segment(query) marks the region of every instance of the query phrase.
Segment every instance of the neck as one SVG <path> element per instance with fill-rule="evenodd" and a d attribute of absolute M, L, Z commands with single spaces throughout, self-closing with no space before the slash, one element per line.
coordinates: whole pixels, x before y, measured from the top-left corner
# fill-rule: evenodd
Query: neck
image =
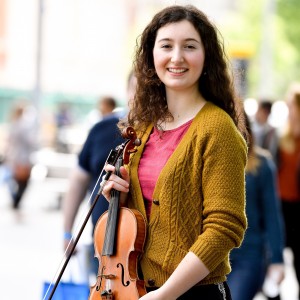
<path fill-rule="evenodd" d="M 178 127 L 187 122 L 195 117 L 198 112 L 199 112 L 206 102 L 199 92 L 195 93 L 183 94 L 177 92 L 172 95 L 168 94 L 167 97 L 168 108 L 174 119 L 166 121 L 162 124 L 163 130 L 170 130 Z"/>

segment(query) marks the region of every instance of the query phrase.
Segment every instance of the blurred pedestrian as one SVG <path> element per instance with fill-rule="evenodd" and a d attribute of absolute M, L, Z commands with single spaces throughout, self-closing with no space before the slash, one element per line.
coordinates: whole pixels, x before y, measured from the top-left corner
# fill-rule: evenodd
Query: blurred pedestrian
<path fill-rule="evenodd" d="M 252 127 L 254 138 L 255 136 L 255 143 L 262 148 L 269 150 L 272 156 L 275 161 L 277 156 L 278 142 L 279 136 L 276 128 L 270 124 L 270 117 L 272 109 L 273 104 L 273 100 L 262 98 L 264 99 L 259 99 L 258 103 L 258 107 Z"/>
<path fill-rule="evenodd" d="M 286 243 L 293 253 L 293 262 L 298 283 L 300 287 L 300 244 L 298 235 L 299 231 L 300 201 L 300 83 L 296 83 L 291 86 L 287 93 L 286 100 L 289 112 L 286 131 L 281 137 L 279 143 L 278 167 L 279 185 L 280 194 L 285 223 L 286 235 Z M 300 288 L 299 290 L 299 300 L 300 298 Z"/>
<path fill-rule="evenodd" d="M 275 278 L 274 286 L 276 290 L 270 299 L 279 299 L 279 285 L 284 277 L 284 267 L 283 260 L 284 240 L 283 217 L 278 193 L 277 174 L 276 166 L 269 151 L 265 150 L 260 147 L 256 146 L 249 119 L 246 118 L 250 135 L 249 143 L 248 162 L 246 172 L 246 212 L 248 223 L 248 228 L 246 232 L 244 240 L 240 248 L 232 250 L 230 257 L 232 271 L 228 276 L 228 283 L 231 289 L 233 300 L 252 300 L 261 289 L 265 278 Z"/>
<path fill-rule="evenodd" d="M 101 96 L 97 101 L 96 107 L 89 113 L 87 117 L 88 125 L 89 129 L 98 122 L 102 120 L 102 118 L 109 114 L 110 113 L 115 109 L 117 104 L 115 99 L 113 97 L 107 96 Z"/>
<path fill-rule="evenodd" d="M 32 111 L 30 107 L 27 103 L 22 101 L 13 105 L 11 112 L 6 147 L 4 156 L 5 158 L 5 163 L 10 171 L 11 175 L 11 179 L 9 181 L 9 189 L 12 199 L 12 206 L 14 209 L 18 209 L 29 182 L 32 166 L 32 154 L 37 148 L 38 143 L 35 120 L 36 116 L 32 114 Z"/>
<path fill-rule="evenodd" d="M 69 146 L 67 140 L 67 130 L 70 125 L 72 125 L 73 121 L 73 117 L 70 109 L 70 105 L 68 103 L 62 102 L 58 104 L 57 112 L 55 114 L 56 135 L 55 140 L 55 147 L 58 152 L 65 153 L 69 153 L 70 151 Z"/>
<path fill-rule="evenodd" d="M 121 129 L 131 125 L 136 131 L 142 143 L 131 157 L 129 164 L 120 168 L 121 178 L 113 173 L 104 187 L 103 192 L 109 201 L 111 189 L 120 191 L 120 203 L 141 211 L 147 225 L 147 232 L 145 246 L 139 260 L 139 266 L 146 286 L 147 294 L 139 298 L 144 300 L 207 299 L 231 299 L 226 277 L 230 270 L 229 253 L 234 247 L 238 247 L 242 241 L 246 227 L 245 206 L 245 187 L 246 143 L 241 133 L 245 134 L 242 115 L 238 113 L 239 105 L 234 93 L 222 42 L 218 39 L 218 31 L 205 14 L 193 6 L 174 5 L 165 8 L 156 14 L 142 33 L 135 56 L 135 69 L 137 80 L 137 89 L 126 120 L 120 124 Z M 107 164 L 104 170 L 115 172 L 114 166 Z"/>
<path fill-rule="evenodd" d="M 119 132 L 117 125 L 119 121 L 120 115 L 113 112 L 117 102 L 112 97 L 105 97 L 102 104 L 103 110 L 102 109 L 103 119 L 92 127 L 78 157 L 78 165 L 72 172 L 69 185 L 69 189 L 66 195 L 63 203 L 64 225 L 64 242 L 66 249 L 72 237 L 74 222 L 81 203 L 85 198 L 87 193 L 91 194 L 97 182 L 98 178 L 111 149 L 113 149 L 124 141 Z M 98 219 L 108 208 L 108 203 L 102 195 L 98 200 L 96 205 L 92 213 L 92 223 L 93 229 Z M 98 262 L 94 257 L 94 248 L 92 243 L 90 257 L 91 274 L 96 275 L 98 271 Z M 131 89 L 135 89 L 131 82 L 135 80 L 134 75 L 130 74 L 128 84 L 131 87 L 128 90 L 128 95 L 132 93 Z"/>

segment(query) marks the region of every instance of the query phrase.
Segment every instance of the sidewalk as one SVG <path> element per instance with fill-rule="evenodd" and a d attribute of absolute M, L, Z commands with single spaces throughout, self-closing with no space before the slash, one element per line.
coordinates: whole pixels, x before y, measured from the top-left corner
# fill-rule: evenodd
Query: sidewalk
<path fill-rule="evenodd" d="M 61 210 L 57 209 L 58 200 L 57 194 L 43 191 L 39 183 L 32 183 L 29 187 L 22 201 L 22 208 L 20 212 L 12 211 L 10 207 L 9 196 L 5 186 L 0 186 L 0 238 L 1 242 L 0 251 L 0 300 L 42 300 L 42 290 L 44 281 L 53 282 L 59 272 L 64 261 L 63 248 L 63 223 Z M 88 225 L 81 238 L 85 239 L 88 233 Z"/>
<path fill-rule="evenodd" d="M 28 189 L 23 200 L 21 212 L 17 213 L 11 210 L 8 194 L 5 186 L 0 186 L 0 238 L 1 242 L 0 251 L 0 300 L 42 300 L 42 289 L 44 281 L 52 281 L 59 270 L 63 260 L 62 241 L 63 232 L 62 215 L 61 210 L 57 209 L 57 194 L 44 186 L 38 182 L 32 182 Z M 288 250 L 285 254 L 286 260 L 286 277 L 281 287 L 282 291 L 282 300 L 297 300 L 297 288 L 294 271 L 291 266 L 291 256 Z M 82 240 L 88 239 L 89 235 L 89 227 L 84 230 Z M 265 300 L 262 296 L 258 295 L 254 300 Z M 78 214 L 83 217 L 84 212 Z"/>

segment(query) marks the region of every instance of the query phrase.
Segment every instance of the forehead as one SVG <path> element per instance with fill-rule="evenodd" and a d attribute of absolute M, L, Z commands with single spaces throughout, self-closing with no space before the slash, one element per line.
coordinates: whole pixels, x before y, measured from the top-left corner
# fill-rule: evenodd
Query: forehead
<path fill-rule="evenodd" d="M 191 39 L 189 38 L 195 39 L 200 41 L 202 39 L 201 38 L 198 32 L 195 28 L 192 23 L 186 20 L 181 20 L 183 21 L 173 23 L 169 23 L 160 28 L 157 33 L 156 40 L 157 41 L 161 40 L 162 39 Z"/>

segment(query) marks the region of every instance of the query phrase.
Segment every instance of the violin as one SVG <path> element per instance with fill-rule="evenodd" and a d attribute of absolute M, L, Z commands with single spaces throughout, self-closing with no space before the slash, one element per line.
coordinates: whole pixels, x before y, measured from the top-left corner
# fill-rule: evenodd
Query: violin
<path fill-rule="evenodd" d="M 138 259 L 143 249 L 146 235 L 146 223 L 142 214 L 137 210 L 124 207 L 119 207 L 120 192 L 113 189 L 111 192 L 111 197 L 108 210 L 100 216 L 96 224 L 94 232 L 94 242 L 95 256 L 99 262 L 99 268 L 96 283 L 90 287 L 90 293 L 89 300 L 136 300 L 146 294 L 144 281 L 139 278 L 138 273 Z M 136 151 L 136 146 L 140 145 L 140 140 L 136 138 L 136 133 L 132 127 L 128 127 L 122 132 L 122 136 L 129 139 L 122 151 L 123 155 L 119 155 L 120 149 L 116 148 L 109 156 L 107 162 L 113 164 L 117 160 L 115 165 L 116 169 L 116 174 L 119 175 L 119 168 L 124 164 L 128 164 L 130 154 Z M 107 180 L 106 177 L 111 175 L 107 173 L 102 183 L 102 191 Z"/>
<path fill-rule="evenodd" d="M 127 208 L 123 207 L 119 208 L 119 197 L 120 193 L 116 190 L 112 190 L 108 211 L 103 214 L 99 219 L 95 227 L 94 234 L 94 240 L 95 256 L 99 261 L 99 266 L 97 280 L 95 284 L 90 287 L 90 291 L 89 300 L 136 300 L 147 293 L 143 280 L 138 277 L 138 259 L 143 249 L 146 233 L 146 223 L 142 214 L 137 210 Z M 111 151 L 107 159 L 107 163 L 114 165 L 118 171 L 120 165 L 129 163 L 130 154 L 136 152 L 136 147 L 140 145 L 141 141 L 137 138 L 136 133 L 132 127 L 128 127 L 123 130 L 122 135 L 127 140 L 115 149 Z M 54 285 L 50 285 L 43 299 L 45 300 L 49 293 L 51 294 L 47 299 L 52 300 L 59 283 L 75 249 L 96 204 L 102 193 L 104 187 L 112 172 L 108 171 L 105 176 L 77 235 L 74 239 L 64 263 L 59 273 Z"/>

